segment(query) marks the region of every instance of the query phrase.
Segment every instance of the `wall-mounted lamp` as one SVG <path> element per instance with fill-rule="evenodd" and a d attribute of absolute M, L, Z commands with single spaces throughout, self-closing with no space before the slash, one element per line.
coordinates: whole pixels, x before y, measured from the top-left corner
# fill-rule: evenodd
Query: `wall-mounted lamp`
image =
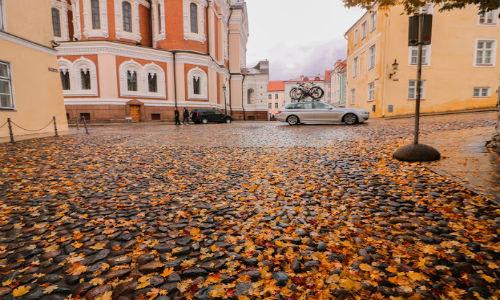
<path fill-rule="evenodd" d="M 398 64 L 397 59 L 395 59 L 393 64 L 392 65 L 392 71 L 393 72 L 389 73 L 389 79 L 392 79 L 397 72 L 399 67 L 399 62 Z"/>

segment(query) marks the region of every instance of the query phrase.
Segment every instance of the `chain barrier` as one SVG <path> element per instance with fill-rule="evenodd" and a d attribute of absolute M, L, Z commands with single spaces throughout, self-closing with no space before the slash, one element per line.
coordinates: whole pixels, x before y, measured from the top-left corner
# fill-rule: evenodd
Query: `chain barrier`
<path fill-rule="evenodd" d="M 10 138 L 10 142 L 13 143 L 15 142 L 14 138 L 13 127 L 14 126 L 22 130 L 30 132 L 38 132 L 43 130 L 50 126 L 52 123 L 54 127 L 54 136 L 57 137 L 59 136 L 58 131 L 56 120 L 55 116 L 53 116 L 51 120 L 43 127 L 39 129 L 28 129 L 21 126 L 13 121 L 9 118 L 7 118 L 7 120 L 0 128 L 5 127 L 3 126 L 8 125 L 9 134 Z"/>

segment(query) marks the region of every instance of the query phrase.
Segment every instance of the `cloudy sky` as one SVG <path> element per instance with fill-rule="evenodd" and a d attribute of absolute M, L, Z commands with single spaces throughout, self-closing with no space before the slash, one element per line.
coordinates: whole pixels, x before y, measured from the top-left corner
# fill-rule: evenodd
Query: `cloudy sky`
<path fill-rule="evenodd" d="M 246 0 L 248 9 L 250 35 L 248 43 L 247 63 L 250 67 L 261 59 L 268 59 L 270 63 L 270 74 L 271 80 L 275 80 L 295 78 L 301 75 L 310 75 L 323 74 L 325 69 L 330 68 L 337 58 L 345 57 L 346 47 L 344 36 L 345 31 L 364 13 L 360 8 L 346 9 L 341 0 Z"/>

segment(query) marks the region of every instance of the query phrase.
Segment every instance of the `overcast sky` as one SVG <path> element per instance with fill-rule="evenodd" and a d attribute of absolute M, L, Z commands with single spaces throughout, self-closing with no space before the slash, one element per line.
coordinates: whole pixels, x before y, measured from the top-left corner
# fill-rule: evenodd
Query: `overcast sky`
<path fill-rule="evenodd" d="M 346 47 L 346 42 L 344 38 L 344 33 L 363 13 L 362 9 L 357 8 L 351 9 L 346 9 L 341 0 L 246 0 L 248 9 L 250 38 L 248 42 L 247 65 L 252 66 L 262 59 L 268 59 L 270 63 L 270 80 L 281 80 L 295 78 L 301 75 L 309 75 L 324 74 L 324 70 L 331 67 L 337 58 L 345 57 Z"/>

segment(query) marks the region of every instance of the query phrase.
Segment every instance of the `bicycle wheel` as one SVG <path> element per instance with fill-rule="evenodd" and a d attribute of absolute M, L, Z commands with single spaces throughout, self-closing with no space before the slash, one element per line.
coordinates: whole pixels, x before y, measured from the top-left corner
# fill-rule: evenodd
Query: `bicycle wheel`
<path fill-rule="evenodd" d="M 319 100 L 320 99 L 324 96 L 324 92 L 322 88 L 315 86 L 317 87 L 312 87 L 309 92 L 309 96 L 315 100 Z"/>

